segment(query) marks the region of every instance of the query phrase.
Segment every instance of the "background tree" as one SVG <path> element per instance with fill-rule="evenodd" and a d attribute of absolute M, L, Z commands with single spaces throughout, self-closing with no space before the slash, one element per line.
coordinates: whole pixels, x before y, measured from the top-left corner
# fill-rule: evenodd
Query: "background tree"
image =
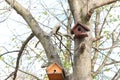
<path fill-rule="evenodd" d="M 31 50 L 37 55 L 34 57 L 41 56 L 46 56 L 44 55 L 45 53 L 47 57 L 45 59 L 45 60 L 47 64 L 42 66 L 47 66 L 52 63 L 56 62 L 62 66 L 66 69 L 67 67 L 67 71 L 69 74 L 70 67 L 68 66 L 73 65 L 71 66 L 73 69 L 73 73 L 69 76 L 73 78 L 68 78 L 68 80 L 86 80 L 99 79 L 99 77 L 103 78 L 103 72 L 108 71 L 115 69 L 115 66 L 110 66 L 108 65 L 118 64 L 116 67 L 118 68 L 120 60 L 118 59 L 119 57 L 116 59 L 112 57 L 113 53 L 118 56 L 119 54 L 120 41 L 119 22 L 120 17 L 116 18 L 113 19 L 115 20 L 112 20 L 114 16 L 110 12 L 111 10 L 116 8 L 119 7 L 119 2 L 117 2 L 117 0 L 96 1 L 92 0 L 68 0 L 68 5 L 69 3 L 70 8 L 66 9 L 65 6 L 65 2 L 67 1 L 63 1 L 59 0 L 58 2 L 62 9 L 64 13 L 65 14 L 61 16 L 62 18 L 58 17 L 59 14 L 55 15 L 52 10 L 50 10 L 47 6 L 47 5 L 40 3 L 40 5 L 44 8 L 45 12 L 42 13 L 47 16 L 52 15 L 60 24 L 61 25 L 57 25 L 50 31 L 52 32 L 46 32 L 46 29 L 44 28 L 46 25 L 40 22 L 36 18 L 31 15 L 35 15 L 28 9 L 24 8 L 21 4 L 16 1 L 12 0 L 5 0 L 10 6 L 10 8 L 14 8 L 14 9 L 17 13 L 23 17 L 27 24 L 30 28 L 32 32 L 28 38 L 23 42 L 21 40 L 22 44 L 20 48 L 19 46 L 19 50 L 12 51 L 8 51 L 8 52 L 2 54 L 1 57 L 6 54 L 9 53 L 14 52 L 18 52 L 18 54 L 15 66 L 16 66 L 14 72 L 9 75 L 6 79 L 12 76 L 13 76 L 13 80 L 15 80 L 16 79 L 18 70 L 28 75 L 29 75 L 33 76 L 29 79 L 35 78 L 39 80 L 39 78 L 32 74 L 31 74 L 19 69 L 20 62 L 20 58 L 26 59 L 23 57 L 25 56 L 21 57 L 22 56 L 24 52 L 29 53 L 29 46 L 27 46 L 28 43 L 35 35 L 39 41 L 36 45 L 38 49 L 38 43 L 40 42 L 44 50 L 42 48 L 39 53 L 32 49 Z M 70 33 L 71 29 L 71 25 L 75 23 L 80 22 L 88 27 L 88 28 L 92 31 L 88 32 L 88 37 L 79 39 L 77 38 L 73 38 Z M 14 68 L 15 67 L 11 65 L 6 62 L 2 58 L 2 61 L 8 65 Z M 63 34 L 63 30 L 66 31 L 67 34 Z M 47 29 L 49 25 L 49 22 L 52 20 L 48 20 L 48 22 Z M 74 45 L 74 53 L 72 53 L 73 51 L 73 45 Z M 60 32 L 59 28 L 62 27 L 61 31 Z M 112 4 L 106 7 L 107 4 Z M 84 51 L 82 46 L 82 45 L 84 45 Z M 108 77 L 104 77 L 104 79 L 106 78 L 110 79 Z M 101 15 L 105 13 L 107 14 L 105 15 Z M 34 58 L 38 60 L 40 58 Z M 74 41 L 74 44 L 71 43 Z M 40 26 L 44 26 L 43 28 Z M 114 28 L 111 26 L 115 26 Z M 113 79 L 115 79 L 114 76 Z M 67 77 L 67 72 L 66 75 Z"/>

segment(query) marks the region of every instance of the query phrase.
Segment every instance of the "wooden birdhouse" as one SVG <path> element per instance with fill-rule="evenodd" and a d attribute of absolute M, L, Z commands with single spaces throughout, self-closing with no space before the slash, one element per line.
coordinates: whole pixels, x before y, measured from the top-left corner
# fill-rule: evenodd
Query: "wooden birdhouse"
<path fill-rule="evenodd" d="M 64 73 L 63 69 L 59 64 L 55 63 L 54 63 L 49 66 L 48 67 L 46 70 L 49 80 L 64 80 Z"/>
<path fill-rule="evenodd" d="M 87 32 L 91 30 L 90 29 L 82 24 L 80 23 L 78 23 L 72 28 L 71 33 L 71 34 L 75 34 L 76 39 L 77 38 L 81 38 L 88 37 Z"/>

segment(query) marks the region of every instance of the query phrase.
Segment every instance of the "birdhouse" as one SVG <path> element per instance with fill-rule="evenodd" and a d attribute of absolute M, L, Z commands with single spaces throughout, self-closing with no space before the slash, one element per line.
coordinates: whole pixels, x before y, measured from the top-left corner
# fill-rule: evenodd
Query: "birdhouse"
<path fill-rule="evenodd" d="M 71 34 L 75 34 L 76 39 L 77 38 L 81 38 L 88 37 L 87 32 L 91 30 L 90 29 L 82 24 L 80 23 L 78 23 L 72 28 L 71 33 Z"/>
<path fill-rule="evenodd" d="M 49 66 L 48 67 L 46 70 L 49 80 L 64 80 L 64 73 L 63 69 L 59 64 L 55 63 L 54 63 Z"/>

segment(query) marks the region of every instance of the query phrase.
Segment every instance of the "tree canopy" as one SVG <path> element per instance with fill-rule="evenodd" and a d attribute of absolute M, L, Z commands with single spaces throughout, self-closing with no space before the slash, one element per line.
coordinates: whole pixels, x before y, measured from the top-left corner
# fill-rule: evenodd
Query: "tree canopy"
<path fill-rule="evenodd" d="M 103 0 L 98 1 L 90 0 L 53 0 L 49 1 L 39 0 L 24 0 L 26 1 L 18 0 L 1 0 L 0 3 L 1 7 L 0 8 L 0 61 L 0 79 L 5 80 L 44 80 L 48 80 L 46 73 L 46 68 L 52 63 L 56 62 L 64 68 L 66 80 L 98 80 L 102 79 L 107 80 L 118 80 L 120 77 L 120 21 L 120 14 L 119 16 L 120 8 L 120 2 L 116 0 L 107 0 L 103 1 Z M 71 30 L 77 22 L 80 22 L 89 28 L 88 37 L 83 38 L 81 39 L 77 39 L 71 34 Z"/>

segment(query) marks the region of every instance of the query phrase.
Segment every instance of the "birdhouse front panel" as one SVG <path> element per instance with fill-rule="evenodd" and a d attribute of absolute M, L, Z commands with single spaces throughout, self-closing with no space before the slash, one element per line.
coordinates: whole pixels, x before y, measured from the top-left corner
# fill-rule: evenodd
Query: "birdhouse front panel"
<path fill-rule="evenodd" d="M 63 69 L 61 66 L 56 63 L 54 63 L 49 66 L 48 67 L 46 70 L 49 80 L 64 80 Z"/>
<path fill-rule="evenodd" d="M 50 65 L 47 69 L 47 73 L 62 73 L 62 69 L 59 65 L 55 63 L 55 64 Z"/>
<path fill-rule="evenodd" d="M 64 80 L 64 78 L 62 74 L 61 73 L 58 73 L 54 74 L 48 74 L 48 76 L 49 80 Z"/>
<path fill-rule="evenodd" d="M 89 31 L 89 29 L 85 26 L 79 23 L 77 23 L 73 28 L 71 31 L 71 34 L 75 34 L 75 37 L 78 38 L 83 38 L 89 36 L 87 35 L 87 31 Z"/>

